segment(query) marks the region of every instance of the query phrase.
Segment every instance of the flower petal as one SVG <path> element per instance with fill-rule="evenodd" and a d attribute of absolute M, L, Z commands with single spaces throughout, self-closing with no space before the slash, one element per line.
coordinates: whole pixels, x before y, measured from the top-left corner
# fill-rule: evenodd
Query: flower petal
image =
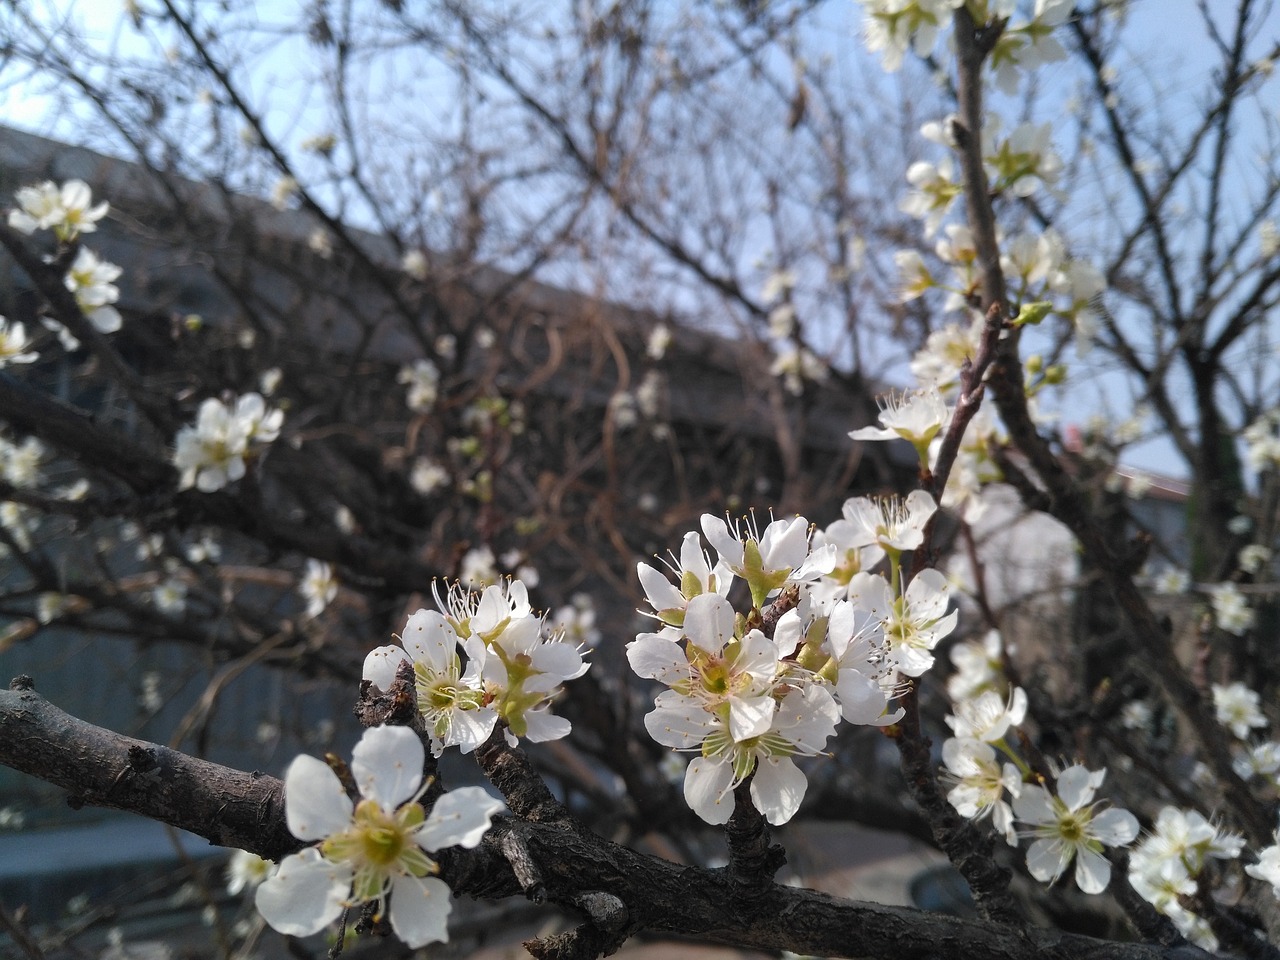
<path fill-rule="evenodd" d="M 398 666 L 402 661 L 411 660 L 404 648 L 397 645 L 387 645 L 376 648 L 366 656 L 363 667 L 362 678 L 370 681 L 384 693 L 388 691 L 395 677 Z"/>
<path fill-rule="evenodd" d="M 428 665 L 436 672 L 443 671 L 456 654 L 458 638 L 453 626 L 437 611 L 420 609 L 409 617 L 401 634 L 401 642 L 414 660 Z"/>
<path fill-rule="evenodd" d="M 632 669 L 639 677 L 653 679 L 672 687 L 677 681 L 690 677 L 690 666 L 682 648 L 674 641 L 659 634 L 644 633 L 638 635 L 635 640 L 627 644 L 626 655 Z"/>
<path fill-rule="evenodd" d="M 387 811 L 393 810 L 414 795 L 421 784 L 425 751 L 418 735 L 408 728 L 400 726 L 380 726 L 367 729 L 353 750 L 351 769 L 362 796 L 375 800 Z"/>
<path fill-rule="evenodd" d="M 733 776 L 733 765 L 722 758 L 695 757 L 689 764 L 685 774 L 684 791 L 686 801 L 692 810 L 708 824 L 724 824 L 729 820 L 735 805 L 732 792 Z"/>
<path fill-rule="evenodd" d="M 657 569 L 646 563 L 637 563 L 637 573 L 647 599 L 654 611 L 660 614 L 666 611 L 683 610 L 686 600 L 679 590 Z"/>
<path fill-rule="evenodd" d="M 1061 773 L 1058 778 L 1057 787 L 1058 796 L 1070 811 L 1077 811 L 1092 801 L 1093 797 L 1105 774 L 1105 770 L 1094 773 L 1082 765 L 1076 764 Z"/>
<path fill-rule="evenodd" d="M 479 787 L 462 787 L 444 794 L 437 800 L 425 822 L 415 836 L 416 842 L 427 851 L 435 851 L 449 846 L 475 847 L 489 828 L 494 814 L 503 809 L 504 804 Z"/>
<path fill-rule="evenodd" d="M 739 742 L 765 734 L 771 727 L 778 703 L 769 695 L 750 698 L 730 697 L 728 701 L 729 707 L 729 723 L 730 733 L 734 740 Z"/>
<path fill-rule="evenodd" d="M 395 934 L 411 948 L 420 948 L 429 942 L 448 942 L 447 919 L 451 911 L 451 889 L 446 883 L 434 877 L 420 878 L 402 873 L 393 880 L 389 912 L 390 923 Z"/>
<path fill-rule="evenodd" d="M 780 757 L 769 757 L 760 759 L 751 785 L 750 792 L 755 805 L 771 824 L 776 826 L 788 822 L 798 810 L 807 790 L 807 779 L 790 758 Z"/>
<path fill-rule="evenodd" d="M 1036 785 L 1027 787 L 1019 796 L 1015 797 L 1013 809 L 1017 819 L 1025 823 L 1034 824 L 1044 824 L 1056 822 L 1057 818 L 1050 796 L 1043 787 Z"/>
<path fill-rule="evenodd" d="M 1097 894 L 1103 892 L 1109 883 L 1110 875 L 1110 864 L 1103 856 L 1086 848 L 1081 848 L 1078 852 L 1075 873 L 1075 880 L 1080 889 L 1087 894 Z"/>
<path fill-rule="evenodd" d="M 312 847 L 284 859 L 275 875 L 262 883 L 256 890 L 255 901 L 258 910 L 269 925 L 283 934 L 294 936 L 306 936 L 317 932 L 340 916 L 350 891 L 352 873 L 350 868 L 328 862 Z"/>
<path fill-rule="evenodd" d="M 287 826 L 296 838 L 309 841 L 322 839 L 347 828 L 352 820 L 353 806 L 336 774 L 321 760 L 307 755 L 299 755 L 288 767 L 285 778 L 285 798 Z"/>
<path fill-rule="evenodd" d="M 690 600 L 686 612 L 683 629 L 690 642 L 711 654 L 719 654 L 733 637 L 735 622 L 734 610 L 729 601 L 719 594 L 702 594 Z"/>
<path fill-rule="evenodd" d="M 644 724 L 651 737 L 662 745 L 679 749 L 697 748 L 708 735 L 719 728 L 719 723 L 712 715 L 704 711 L 698 701 L 671 691 L 665 691 L 655 700 L 655 709 L 644 717 Z"/>
<path fill-rule="evenodd" d="M 1057 879 L 1069 864 L 1074 852 L 1074 847 L 1069 846 L 1058 840 L 1041 839 L 1033 843 L 1027 853 L 1027 868 L 1033 877 L 1042 882 L 1052 882 Z"/>
<path fill-rule="evenodd" d="M 744 559 L 744 547 L 740 539 L 731 532 L 725 520 L 710 514 L 703 514 L 699 520 L 704 535 L 718 553 L 719 557 L 732 567 L 741 567 Z"/>
<path fill-rule="evenodd" d="M 531 742 L 544 742 L 563 738 L 569 734 L 572 726 L 569 720 L 552 714 L 547 707 L 525 711 L 524 717 L 526 728 L 524 736 Z"/>
<path fill-rule="evenodd" d="M 1138 821 L 1129 811 L 1116 808 L 1108 808 L 1097 814 L 1090 824 L 1089 835 L 1108 846 L 1122 846 L 1131 842 L 1137 835 L 1140 829 Z"/>

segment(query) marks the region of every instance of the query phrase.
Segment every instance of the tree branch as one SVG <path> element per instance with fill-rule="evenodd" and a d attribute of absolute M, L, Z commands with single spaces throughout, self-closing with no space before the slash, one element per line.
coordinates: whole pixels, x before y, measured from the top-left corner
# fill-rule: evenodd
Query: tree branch
<path fill-rule="evenodd" d="M 684 866 L 636 852 L 589 833 L 574 821 L 517 821 L 522 875 L 540 877 L 545 901 L 588 916 L 590 929 L 539 943 L 540 955 L 562 957 L 592 956 L 575 943 L 606 949 L 622 932 L 667 934 L 750 948 L 850 957 L 879 957 L 912 960 L 944 956 L 958 960 L 1208 960 L 1209 954 L 1187 945 L 1174 948 L 1106 941 L 1048 930 L 1015 930 L 992 922 L 964 920 L 910 909 L 849 901 L 813 891 L 767 883 L 750 903 L 734 893 L 738 882 L 726 871 Z M 239 771 L 115 733 L 71 717 L 39 696 L 24 676 L 0 694 L 0 762 L 69 790 L 71 805 L 89 804 L 134 812 L 198 834 L 216 844 L 244 849 L 275 860 L 301 847 L 285 825 L 283 783 L 270 776 Z M 442 876 L 458 893 L 499 899 L 527 894 L 509 859 L 511 830 L 501 822 L 474 851 L 452 849 L 441 853 Z"/>

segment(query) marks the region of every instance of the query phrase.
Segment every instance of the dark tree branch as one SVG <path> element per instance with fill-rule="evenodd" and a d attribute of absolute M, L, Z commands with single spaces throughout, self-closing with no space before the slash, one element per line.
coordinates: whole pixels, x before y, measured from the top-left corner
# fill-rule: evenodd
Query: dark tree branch
<path fill-rule="evenodd" d="M 523 876 L 536 869 L 543 881 L 546 902 L 588 916 L 589 929 L 540 944 L 548 957 L 594 957 L 633 932 L 674 935 L 762 950 L 789 950 L 820 955 L 915 960 L 946 957 L 957 960 L 1208 960 L 1209 955 L 1196 948 L 1110 942 L 1056 931 L 1013 928 L 908 909 L 854 902 L 803 889 L 767 883 L 761 897 L 744 901 L 728 871 L 683 866 L 632 851 L 591 834 L 573 821 L 518 821 Z M 30 678 L 18 678 L 9 690 L 0 692 L 0 762 L 69 790 L 70 802 L 130 811 L 203 836 L 215 844 L 244 849 L 275 860 L 302 847 L 285 826 L 283 784 L 271 776 L 234 770 L 90 725 L 64 713 L 34 692 Z M 527 892 L 509 858 L 511 832 L 500 823 L 473 852 L 453 848 L 441 854 L 442 875 L 457 893 L 493 898 L 519 897 Z"/>

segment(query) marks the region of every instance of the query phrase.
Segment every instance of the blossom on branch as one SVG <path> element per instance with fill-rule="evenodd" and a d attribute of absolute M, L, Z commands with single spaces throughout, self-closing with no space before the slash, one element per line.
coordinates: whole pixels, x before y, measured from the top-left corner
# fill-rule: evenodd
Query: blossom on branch
<path fill-rule="evenodd" d="M 361 799 L 354 804 L 337 776 L 323 761 L 304 755 L 294 759 L 285 776 L 286 819 L 292 835 L 316 844 L 282 860 L 277 873 L 259 886 L 254 901 L 268 925 L 290 936 L 304 936 L 318 932 L 348 908 L 375 902 L 377 918 L 388 915 L 393 932 L 412 948 L 448 939 L 446 921 L 451 908 L 449 886 L 433 876 L 439 867 L 428 854 L 449 846 L 476 847 L 502 804 L 477 787 L 460 788 L 440 796 L 428 815 L 422 807 L 424 749 L 416 734 L 406 727 L 377 727 L 367 730 L 355 748 L 351 768 Z"/>
<path fill-rule="evenodd" d="M 1029 785 L 1015 799 L 1013 807 L 1017 820 L 1032 825 L 1026 836 L 1036 838 L 1027 852 L 1027 867 L 1032 876 L 1041 882 L 1052 883 L 1075 861 L 1075 880 L 1082 892 L 1090 894 L 1102 893 L 1110 880 L 1110 865 L 1102 853 L 1105 846 L 1125 846 L 1138 835 L 1138 820 L 1130 812 L 1117 808 L 1100 809 L 1092 799 L 1105 776 L 1105 769 L 1095 772 L 1076 764 L 1058 776 L 1056 797 L 1043 786 Z"/>
<path fill-rule="evenodd" d="M 803 517 L 771 521 L 762 535 L 757 530 L 754 517 L 748 518 L 744 525 L 735 525 L 732 531 L 724 519 L 705 513 L 700 519 L 703 533 L 732 572 L 748 582 L 754 606 L 761 607 L 767 597 L 781 590 L 784 585 L 815 580 L 831 571 L 835 564 L 835 547 L 830 545 L 811 552 L 809 537 L 809 522 Z"/>
<path fill-rule="evenodd" d="M 637 574 L 654 616 L 664 624 L 678 627 L 682 625 L 687 606 L 694 597 L 710 593 L 726 595 L 733 583 L 734 573 L 722 558 L 712 566 L 703 548 L 699 533 L 691 531 L 683 536 L 678 560 L 674 555 L 668 566 L 678 579 L 675 585 L 657 568 L 642 562 L 637 564 Z"/>
<path fill-rule="evenodd" d="M 413 364 L 402 367 L 397 377 L 397 381 L 409 387 L 406 404 L 410 411 L 417 413 L 427 413 L 433 408 L 438 397 L 440 376 L 439 370 L 430 360 L 423 358 L 416 360 Z"/>
<path fill-rule="evenodd" d="M 183 490 L 195 487 L 204 493 L 216 491 L 243 477 L 246 471 L 245 460 L 253 443 L 269 443 L 277 439 L 283 420 L 283 412 L 267 408 L 261 394 L 249 393 L 237 398 L 231 407 L 216 398 L 207 398 L 200 406 L 196 422 L 181 429 L 176 437 L 174 463 L 182 473 L 178 488 Z"/>
<path fill-rule="evenodd" d="M 306 614 L 309 619 L 319 615 L 337 595 L 338 583 L 330 564 L 314 559 L 308 559 L 305 573 L 298 586 L 299 592 L 307 603 Z"/>
<path fill-rule="evenodd" d="M 849 432 L 850 439 L 866 441 L 905 439 L 915 447 L 922 463 L 927 463 L 929 445 L 949 418 L 950 412 L 937 387 L 929 385 L 921 389 L 888 395 L 881 400 L 880 427 L 865 427 Z"/>
<path fill-rule="evenodd" d="M 89 248 L 81 248 L 64 279 L 66 289 L 74 294 L 78 305 L 86 318 L 100 334 L 113 333 L 120 329 L 122 317 L 113 305 L 119 299 L 119 291 L 113 282 L 122 274 L 122 269 L 114 264 L 100 260 Z"/>
<path fill-rule="evenodd" d="M 989 743 L 969 738 L 950 738 L 943 743 L 942 757 L 947 769 L 944 778 L 954 783 L 946 798 L 961 816 L 976 820 L 990 816 L 996 829 L 1010 846 L 1018 846 L 1012 808 L 1005 799 L 1006 792 L 1015 799 L 1022 793 L 1022 779 L 1013 763 L 999 763 L 995 750 Z"/>
<path fill-rule="evenodd" d="M 61 188 L 51 181 L 46 181 L 34 186 L 21 188 L 14 194 L 20 208 L 9 212 L 8 223 L 11 228 L 29 235 L 37 230 L 52 229 L 60 241 L 68 243 L 80 234 L 95 231 L 99 220 L 108 212 L 109 204 L 104 202 L 93 207 L 90 188 L 83 180 L 73 179 L 64 183 Z"/>
<path fill-rule="evenodd" d="M 1265 728 L 1268 722 L 1260 709 L 1260 695 L 1240 681 L 1227 685 L 1212 684 L 1212 693 L 1217 720 L 1232 731 L 1233 735 L 1242 740 L 1249 737 L 1251 730 Z"/>
<path fill-rule="evenodd" d="M 29 350 L 30 342 L 26 336 L 24 323 L 12 322 L 0 315 L 0 371 L 10 364 L 22 364 L 31 363 L 38 359 L 39 354 Z"/>

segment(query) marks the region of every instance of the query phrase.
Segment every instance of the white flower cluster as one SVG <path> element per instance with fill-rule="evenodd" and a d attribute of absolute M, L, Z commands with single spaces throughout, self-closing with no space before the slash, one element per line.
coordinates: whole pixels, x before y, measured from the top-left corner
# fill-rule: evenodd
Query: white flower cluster
<path fill-rule="evenodd" d="M 29 235 L 38 230 L 52 230 L 62 243 L 70 243 L 81 234 L 95 231 L 99 220 L 107 213 L 109 206 L 106 202 L 94 206 L 89 186 L 80 180 L 70 180 L 60 187 L 50 181 L 17 190 L 15 197 L 19 206 L 9 212 L 9 227 Z M 78 305 L 88 321 L 102 334 L 118 331 L 123 321 L 114 305 L 120 297 L 114 282 L 123 272 L 119 266 L 100 260 L 90 249 L 81 247 L 64 279 L 65 287 L 74 294 Z M 58 333 L 65 350 L 76 350 L 80 343 L 60 324 L 46 319 L 46 326 Z M 21 355 L 24 330 L 17 324 L 12 335 Z M 6 353 L 4 332 L 0 329 L 0 368 L 3 368 Z M 30 362 L 9 356 L 9 362 Z"/>
<path fill-rule="evenodd" d="M 389 689 L 402 662 L 412 664 L 418 706 L 437 757 L 446 747 L 458 746 L 463 753 L 471 752 L 488 739 L 499 719 L 503 722 L 508 741 L 514 746 L 520 736 L 536 742 L 558 739 L 570 733 L 570 722 L 550 712 L 550 704 L 564 682 L 583 675 L 589 667 L 575 644 L 565 641 L 560 634 L 545 634 L 542 617 L 532 611 L 524 583 L 515 579 L 487 586 L 477 594 L 455 583 L 444 598 L 436 596 L 439 611 L 422 609 L 410 616 L 400 637 L 401 644 L 379 647 L 366 656 L 362 677 L 384 691 Z"/>
<path fill-rule="evenodd" d="M 195 423 L 182 428 L 177 435 L 174 464 L 182 472 L 179 487 L 184 490 L 194 487 L 203 492 L 216 491 L 243 477 L 246 471 L 246 458 L 255 444 L 267 444 L 277 439 L 283 420 L 283 412 L 268 408 L 260 393 L 248 393 L 237 398 L 230 407 L 214 397 L 202 401 Z"/>
<path fill-rule="evenodd" d="M 417 360 L 411 365 L 405 365 L 399 372 L 397 379 L 399 383 L 406 384 L 409 388 L 406 400 L 406 404 L 411 411 L 417 413 L 428 413 L 434 406 L 438 398 L 440 376 L 438 368 L 428 359 L 422 358 Z"/>
<path fill-rule="evenodd" d="M 14 194 L 19 207 L 9 212 L 8 223 L 11 228 L 29 235 L 38 230 L 52 229 L 61 242 L 69 242 L 82 233 L 94 232 L 98 221 L 106 215 L 110 205 L 104 202 L 93 207 L 90 187 L 83 181 L 74 178 L 59 187 L 51 181 L 20 189 Z"/>
<path fill-rule="evenodd" d="M 1096 299 L 1106 289 L 1105 278 L 1089 261 L 1068 257 L 1062 237 L 1051 228 L 1039 232 L 1029 231 L 1002 242 L 1001 268 L 1010 284 L 1010 296 L 1024 306 L 1043 304 L 1044 316 L 1051 312 L 1071 322 L 1076 333 L 1078 350 L 1087 350 L 1097 329 Z M 942 309 L 948 312 L 966 309 L 978 290 L 979 276 L 975 247 L 969 226 L 952 222 L 935 245 L 936 257 L 951 268 L 950 277 L 935 275 L 918 251 L 903 250 L 894 254 L 900 272 L 899 295 L 903 303 L 919 297 L 932 288 L 947 293 Z M 934 383 L 944 390 L 952 384 L 959 368 L 958 359 L 973 355 L 982 326 L 980 318 L 965 328 L 958 327 L 935 333 L 912 366 L 922 384 Z M 1050 175 L 1045 169 L 1024 166 L 1031 161 L 1006 158 L 1002 161 L 1010 168 L 1005 178 L 1019 185 L 1039 182 Z M 940 221 L 947 208 L 932 206 L 926 216 L 919 194 L 911 194 L 903 206 L 925 218 L 928 229 L 935 213 Z M 1024 172 L 1014 177 L 1016 169 Z"/>
<path fill-rule="evenodd" d="M 908 48 L 923 59 L 933 52 L 940 31 L 964 0 L 861 0 L 865 11 L 864 38 L 869 51 L 880 54 L 884 70 L 892 72 L 900 68 Z M 1022 74 L 1041 64 L 1063 60 L 1066 54 L 1060 43 L 1052 37 L 1052 29 L 1063 21 L 1075 6 L 1072 0 L 1036 0 L 1031 21 L 1011 21 L 1004 29 L 991 56 L 999 89 L 1010 95 L 1016 93 Z M 986 0 L 979 4 L 979 20 L 1013 17 L 1018 11 L 1016 0 Z"/>
<path fill-rule="evenodd" d="M 1253 628 L 1256 622 L 1256 611 L 1250 607 L 1246 598 L 1235 583 L 1230 581 L 1208 586 L 1209 597 L 1215 624 L 1219 629 L 1240 637 Z"/>
<path fill-rule="evenodd" d="M 903 587 L 900 555 L 918 546 L 936 505 L 928 494 L 918 490 L 905 500 L 850 499 L 841 519 L 813 536 L 804 517 L 772 521 L 761 534 L 752 521 L 735 530 L 718 517 L 703 515 L 701 530 L 719 556 L 713 566 L 697 532 L 688 532 L 670 566 L 676 580 L 644 562 L 637 570 L 659 631 L 640 634 L 628 647 L 628 659 L 636 674 L 665 684 L 644 724 L 651 735 L 663 745 L 697 754 L 685 771 L 684 791 L 691 808 L 708 823 L 725 823 L 733 811 L 732 790 L 751 776 L 751 800 L 772 824 L 784 823 L 795 814 L 806 792 L 806 779 L 794 758 L 819 754 L 841 718 L 853 724 L 889 725 L 902 716 L 890 708 L 906 677 L 920 676 L 933 661 L 932 648 L 954 628 L 957 614 L 947 612 L 950 591 L 938 571 L 924 570 Z M 736 577 L 744 580 L 752 601 L 750 611 L 738 612 L 726 597 Z M 768 633 L 763 615 L 767 603 L 782 597 L 785 610 Z M 892 578 L 867 571 L 886 556 L 891 562 Z"/>
<path fill-rule="evenodd" d="M 1273 409 L 1261 415 L 1244 429 L 1241 435 L 1245 445 L 1247 461 L 1252 469 L 1259 472 L 1274 468 L 1280 464 L 1280 428 L 1280 409 Z"/>
<path fill-rule="evenodd" d="M 1102 852 L 1105 846 L 1125 846 L 1138 836 L 1138 821 L 1129 811 L 1103 807 L 1093 799 L 1106 774 L 1076 764 L 1058 774 L 1052 789 L 1039 781 L 1008 739 L 1009 731 L 1023 723 L 1029 706 L 1023 689 L 1010 686 L 1003 675 L 1000 635 L 992 631 L 982 641 L 958 645 L 951 654 L 958 671 L 947 683 L 954 702 L 954 713 L 945 719 L 955 735 L 943 743 L 944 778 L 953 783 L 947 799 L 960 815 L 978 821 L 989 816 L 995 828 L 1010 846 L 1018 846 L 1020 839 L 1033 839 L 1025 858 L 1029 873 L 1040 882 L 1054 883 L 1074 861 L 1076 883 L 1084 893 L 1102 893 L 1110 880 L 1110 867 Z M 1026 824 L 1027 829 L 1017 830 L 1016 823 Z"/>
<path fill-rule="evenodd" d="M 1228 860 L 1238 858 L 1243 848 L 1243 838 L 1224 831 L 1193 810 L 1185 811 L 1169 806 L 1159 811 L 1153 832 L 1139 843 L 1130 855 L 1129 880 L 1135 891 L 1171 920 L 1183 934 L 1205 949 L 1217 951 L 1217 941 L 1206 920 L 1187 908 L 1186 902 L 1199 893 L 1198 879 L 1211 860 Z M 1257 868 L 1246 866 L 1251 874 Z"/>
<path fill-rule="evenodd" d="M 293 761 L 285 776 L 286 819 L 290 832 L 299 839 L 316 843 L 284 859 L 275 874 L 261 880 L 262 867 L 238 883 L 239 890 L 257 880 L 255 902 L 264 919 L 275 929 L 292 937 L 318 933 L 346 909 L 376 903 L 376 918 L 387 916 L 396 935 L 412 948 L 448 939 L 446 920 L 451 909 L 449 885 L 432 875 L 440 869 L 429 853 L 451 846 L 476 847 L 503 805 L 479 787 L 465 787 L 443 794 L 427 813 L 420 802 L 429 782 L 422 777 L 425 752 L 417 734 L 405 727 L 375 727 L 366 731 L 354 749 L 351 769 L 361 799 L 355 804 L 336 775 L 322 760 L 302 754 Z"/>

